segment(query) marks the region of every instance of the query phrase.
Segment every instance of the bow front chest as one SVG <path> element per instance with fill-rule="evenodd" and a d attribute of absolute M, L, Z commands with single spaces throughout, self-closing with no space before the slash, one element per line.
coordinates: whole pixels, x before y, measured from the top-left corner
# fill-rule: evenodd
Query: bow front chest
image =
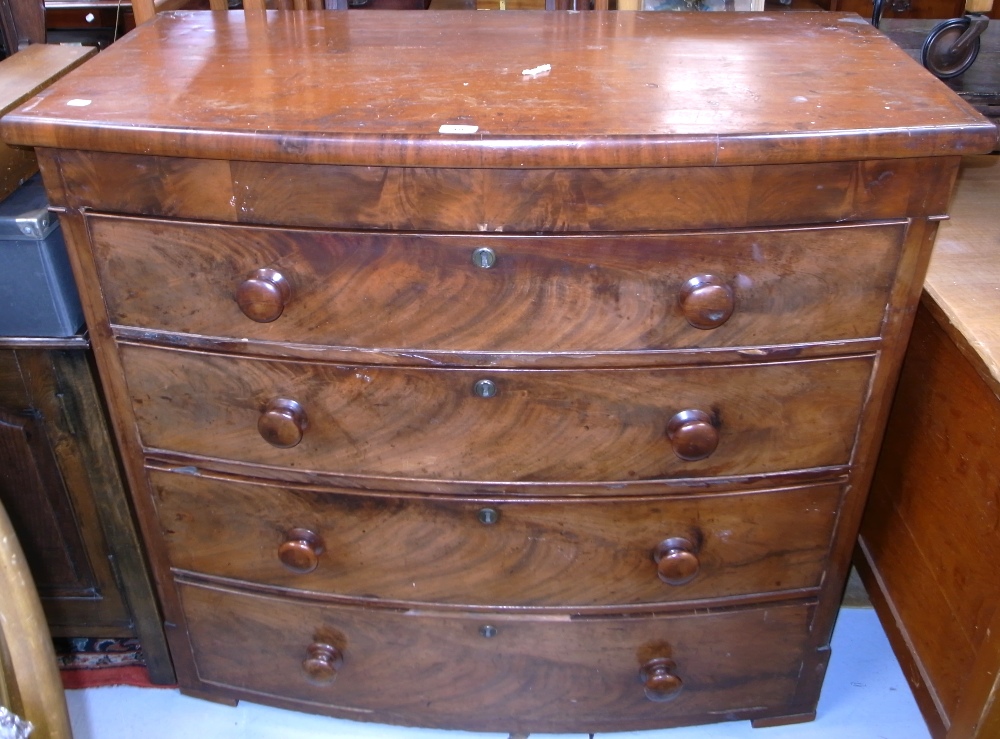
<path fill-rule="evenodd" d="M 857 16 L 830 13 L 428 13 L 163 13 L 3 120 L 7 140 L 36 146 L 49 196 L 63 224 L 183 690 L 379 722 L 494 731 L 599 732 L 743 718 L 764 725 L 812 718 L 829 655 L 829 642 L 888 406 L 938 222 L 945 214 L 960 155 L 991 150 L 996 130 Z"/>

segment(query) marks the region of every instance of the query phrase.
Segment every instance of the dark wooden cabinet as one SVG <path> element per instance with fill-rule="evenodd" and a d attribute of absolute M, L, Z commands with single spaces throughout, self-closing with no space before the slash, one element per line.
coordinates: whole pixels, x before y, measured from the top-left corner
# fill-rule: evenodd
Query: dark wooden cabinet
<path fill-rule="evenodd" d="M 3 119 L 8 139 L 37 146 L 46 186 L 61 215 L 132 492 L 161 593 L 172 653 L 184 691 L 375 721 L 476 730 L 587 733 L 742 719 L 764 726 L 814 718 L 834 625 L 889 403 L 938 223 L 945 215 L 961 152 L 991 150 L 997 130 L 857 16 L 816 12 L 760 14 L 372 12 L 368 13 L 160 15 L 95 58 L 73 81 Z M 897 76 L 883 85 L 873 72 L 887 68 Z"/>
<path fill-rule="evenodd" d="M 19 536 L 40 595 L 52 634 L 62 636 L 140 637 L 152 680 L 171 683 L 173 676 L 152 588 L 94 378 L 88 341 L 81 337 L 62 339 L 0 339 L 0 498 Z"/>

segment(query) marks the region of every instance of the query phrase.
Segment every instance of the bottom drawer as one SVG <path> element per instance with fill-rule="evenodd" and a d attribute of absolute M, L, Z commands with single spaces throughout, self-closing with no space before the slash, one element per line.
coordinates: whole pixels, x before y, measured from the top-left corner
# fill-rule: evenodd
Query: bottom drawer
<path fill-rule="evenodd" d="M 797 676 L 810 672 L 807 630 L 814 607 L 803 602 L 696 615 L 586 618 L 431 611 L 391 611 L 292 600 L 182 582 L 179 587 L 201 685 L 185 685 L 207 692 L 219 687 L 229 696 L 363 720 L 444 728 L 492 731 L 581 732 L 628 730 L 788 714 L 796 696 Z"/>

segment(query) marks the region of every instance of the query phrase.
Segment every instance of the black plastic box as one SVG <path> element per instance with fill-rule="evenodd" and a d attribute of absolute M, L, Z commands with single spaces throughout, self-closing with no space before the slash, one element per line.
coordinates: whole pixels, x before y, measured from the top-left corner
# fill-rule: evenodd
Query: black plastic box
<path fill-rule="evenodd" d="M 0 337 L 66 337 L 75 335 L 84 323 L 82 311 L 57 218 L 47 210 L 47 200 L 40 178 L 37 173 L 0 203 Z"/>

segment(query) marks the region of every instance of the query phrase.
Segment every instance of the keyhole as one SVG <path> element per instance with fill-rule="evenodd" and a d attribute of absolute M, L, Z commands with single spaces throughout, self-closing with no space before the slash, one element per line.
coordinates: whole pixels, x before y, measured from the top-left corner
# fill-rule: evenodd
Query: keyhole
<path fill-rule="evenodd" d="M 473 263 L 478 267 L 485 269 L 493 267 L 496 262 L 496 254 L 491 248 L 482 247 L 474 250 L 472 257 Z"/>
<path fill-rule="evenodd" d="M 484 508 L 478 511 L 478 518 L 481 523 L 485 525 L 492 525 L 496 523 L 499 517 L 499 513 L 495 509 L 489 508 Z"/>
<path fill-rule="evenodd" d="M 498 392 L 496 384 L 491 380 L 487 379 L 483 379 L 476 382 L 473 387 L 473 391 L 475 395 L 481 398 L 493 398 Z"/>

